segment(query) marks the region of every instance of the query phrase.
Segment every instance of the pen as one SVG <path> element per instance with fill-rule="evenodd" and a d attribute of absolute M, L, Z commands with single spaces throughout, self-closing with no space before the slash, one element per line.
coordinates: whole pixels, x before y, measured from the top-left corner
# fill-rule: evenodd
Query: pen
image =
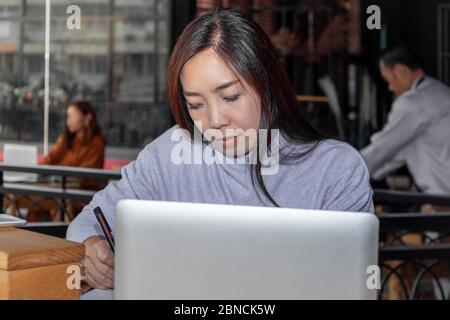
<path fill-rule="evenodd" d="M 114 254 L 114 240 L 112 231 L 100 207 L 97 207 L 93 210 L 97 220 L 99 223 L 105 236 L 107 241 L 108 241 L 110 248 L 113 254 Z"/>

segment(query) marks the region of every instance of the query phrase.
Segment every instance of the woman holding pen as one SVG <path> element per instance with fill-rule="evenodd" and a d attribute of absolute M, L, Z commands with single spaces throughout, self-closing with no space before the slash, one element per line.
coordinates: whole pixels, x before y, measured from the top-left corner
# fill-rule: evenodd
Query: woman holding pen
<path fill-rule="evenodd" d="M 98 192 L 69 227 L 67 239 L 85 243 L 86 249 L 85 269 L 87 283 L 93 288 L 106 289 L 114 287 L 114 261 L 113 256 L 92 211 L 97 206 L 101 207 L 112 230 L 115 229 L 115 205 L 121 199 L 136 199 L 267 206 L 346 211 L 373 212 L 372 192 L 366 167 L 359 153 L 347 143 L 322 137 L 306 120 L 301 107 L 296 100 L 296 95 L 269 39 L 258 25 L 235 10 L 223 10 L 208 13 L 192 21 L 181 34 L 171 55 L 168 70 L 168 96 L 172 112 L 177 124 L 144 148 L 135 161 L 122 169 L 122 180 L 110 184 L 103 190 Z"/>

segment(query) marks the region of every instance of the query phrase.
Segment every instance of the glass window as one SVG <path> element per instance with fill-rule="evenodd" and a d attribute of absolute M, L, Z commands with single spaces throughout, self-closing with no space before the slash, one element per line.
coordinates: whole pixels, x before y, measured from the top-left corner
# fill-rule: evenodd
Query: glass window
<path fill-rule="evenodd" d="M 43 84 L 44 56 L 44 21 L 34 17 L 44 12 L 44 1 L 30 1 L 26 8 L 22 7 L 23 0 L 1 0 L 0 5 L 0 139 L 5 140 L 38 141 L 42 141 L 43 135 L 43 94 L 44 88 Z"/>
<path fill-rule="evenodd" d="M 90 100 L 96 108 L 99 120 L 109 145 L 132 147 L 140 147 L 152 140 L 173 124 L 166 98 L 166 69 L 169 52 L 169 25 L 170 21 L 169 0 L 61 0 L 51 0 L 50 52 L 50 112 L 49 141 L 53 143 L 64 128 L 65 109 L 69 101 Z M 45 10 L 45 0 L 1 0 L 0 8 L 0 139 L 8 139 L 38 142 L 43 141 Z M 81 12 L 81 28 L 72 30 L 67 27 L 68 6 L 77 4 Z M 4 110 L 10 111 L 6 117 Z"/>

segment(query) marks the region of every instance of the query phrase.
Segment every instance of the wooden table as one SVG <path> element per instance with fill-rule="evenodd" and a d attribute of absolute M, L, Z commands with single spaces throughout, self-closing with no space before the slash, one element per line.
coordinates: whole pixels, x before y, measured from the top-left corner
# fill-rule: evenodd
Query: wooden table
<path fill-rule="evenodd" d="M 84 245 L 54 237 L 16 228 L 0 228 L 0 299 L 70 299 L 79 299 L 80 290 L 72 285 L 75 273 L 79 270 L 79 265 L 84 256 Z"/>

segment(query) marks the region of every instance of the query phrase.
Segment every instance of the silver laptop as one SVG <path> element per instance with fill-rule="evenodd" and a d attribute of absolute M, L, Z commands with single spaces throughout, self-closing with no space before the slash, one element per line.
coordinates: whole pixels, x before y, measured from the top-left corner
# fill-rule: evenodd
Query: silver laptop
<path fill-rule="evenodd" d="M 0 216 L 0 228 L 4 228 L 17 227 L 25 225 L 27 222 L 26 220 L 15 217 L 5 213 L 1 213 Z"/>
<path fill-rule="evenodd" d="M 376 288 L 367 285 L 372 274 L 367 272 L 377 265 L 379 221 L 373 214 L 365 213 L 337 212 L 261 207 L 133 200 L 121 200 L 117 206 L 116 228 L 115 285 L 114 295 L 116 299 L 248 299 L 252 300 L 269 299 L 376 299 Z"/>
<path fill-rule="evenodd" d="M 37 163 L 38 151 L 37 146 L 29 145 L 10 144 L 6 143 L 3 147 L 4 157 L 4 163 L 15 165 L 36 165 Z M 36 182 L 38 177 L 37 174 L 22 172 L 5 171 L 3 178 L 5 182 Z"/>

